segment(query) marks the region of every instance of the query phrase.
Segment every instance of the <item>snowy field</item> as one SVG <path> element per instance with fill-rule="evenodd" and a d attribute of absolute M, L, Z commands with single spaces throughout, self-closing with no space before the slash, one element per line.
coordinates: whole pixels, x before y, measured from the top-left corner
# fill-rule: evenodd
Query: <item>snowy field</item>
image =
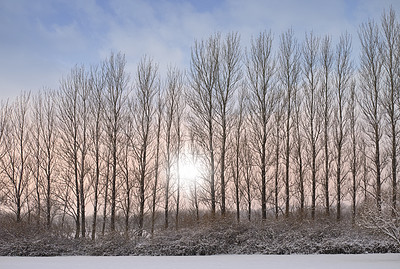
<path fill-rule="evenodd" d="M 63 269 L 118 269 L 133 268 L 154 269 L 158 268 L 167 269 L 201 269 L 224 268 L 230 269 L 243 268 L 255 269 L 260 268 L 274 268 L 278 269 L 285 268 L 308 269 L 319 268 L 328 269 L 332 268 L 349 269 L 380 269 L 400 269 L 400 254 L 362 254 L 360 255 L 298 255 L 282 256 L 272 255 L 268 256 L 254 255 L 243 256 L 235 255 L 205 256 L 177 257 L 151 257 L 147 256 L 137 257 L 83 257 L 83 256 L 71 257 L 0 257 L 0 269 L 20 269 L 24 268 L 33 269 L 48 269 L 52 268 Z"/>

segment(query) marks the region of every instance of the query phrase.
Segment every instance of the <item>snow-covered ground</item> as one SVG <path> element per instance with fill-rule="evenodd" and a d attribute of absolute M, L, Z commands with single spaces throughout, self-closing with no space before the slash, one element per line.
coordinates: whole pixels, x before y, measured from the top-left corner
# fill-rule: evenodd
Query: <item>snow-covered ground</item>
<path fill-rule="evenodd" d="M 151 257 L 147 256 L 137 257 L 85 257 L 81 256 L 71 257 L 0 257 L 0 269 L 20 269 L 24 268 L 33 269 L 46 269 L 50 268 L 65 269 L 123 269 L 127 268 L 158 269 L 201 269 L 224 268 L 230 269 L 243 268 L 247 269 L 268 268 L 274 268 L 279 269 L 283 268 L 310 269 L 317 268 L 328 269 L 332 268 L 349 269 L 380 269 L 400 269 L 400 254 L 362 254 L 358 255 L 300 255 L 280 256 L 272 255 L 268 256 L 254 255 L 232 255 L 177 257 Z"/>

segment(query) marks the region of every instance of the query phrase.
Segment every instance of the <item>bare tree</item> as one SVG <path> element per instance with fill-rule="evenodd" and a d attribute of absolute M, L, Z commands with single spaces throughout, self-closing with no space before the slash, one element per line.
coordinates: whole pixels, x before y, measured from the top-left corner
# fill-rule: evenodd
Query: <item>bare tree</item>
<path fill-rule="evenodd" d="M 156 216 L 156 207 L 158 199 L 159 180 L 160 174 L 160 158 L 161 152 L 160 154 L 161 140 L 161 132 L 163 124 L 164 103 L 163 96 L 159 90 L 156 103 L 156 140 L 156 151 L 154 173 L 154 179 L 152 195 L 152 208 L 151 229 L 151 233 L 153 236 L 154 231 Z"/>
<path fill-rule="evenodd" d="M 80 157 L 79 166 L 79 185 L 81 213 L 81 236 L 84 237 L 86 236 L 86 199 L 87 179 L 88 171 L 87 158 L 89 147 L 89 124 L 90 120 L 89 105 L 89 100 L 90 88 L 88 76 L 87 72 L 83 68 L 79 74 L 80 86 L 80 90 L 78 91 L 79 99 L 78 114 L 80 118 L 79 130 L 78 134 L 79 144 L 79 151 Z"/>
<path fill-rule="evenodd" d="M 321 46 L 321 50 L 320 59 L 322 67 L 321 73 L 322 87 L 322 94 L 323 96 L 322 105 L 323 113 L 322 111 L 323 119 L 323 134 L 324 168 L 324 177 L 323 181 L 325 204 L 325 213 L 329 216 L 330 212 L 329 189 L 329 183 L 330 165 L 331 161 L 329 149 L 331 119 L 332 109 L 332 96 L 331 81 L 331 77 L 333 62 L 333 54 L 331 44 L 331 40 L 327 35 L 323 40 Z"/>
<path fill-rule="evenodd" d="M 167 81 L 166 103 L 165 116 L 165 143 L 166 149 L 165 153 L 166 165 L 165 193 L 164 214 L 165 218 L 164 223 L 165 228 L 169 228 L 169 203 L 171 194 L 170 192 L 170 188 L 172 176 L 173 154 L 177 149 L 176 147 L 177 141 L 174 130 L 174 122 L 178 109 L 179 104 L 178 101 L 179 96 L 182 90 L 182 77 L 179 71 L 175 68 L 171 68 L 168 70 Z"/>
<path fill-rule="evenodd" d="M 253 139 L 253 147 L 258 156 L 257 164 L 260 170 L 261 176 L 261 201 L 262 219 L 266 220 L 266 209 L 267 201 L 266 197 L 267 149 L 267 139 L 269 135 L 269 130 L 268 126 L 274 111 L 276 103 L 276 81 L 275 76 L 276 70 L 276 66 L 274 58 L 272 54 L 272 36 L 271 32 L 262 32 L 256 39 L 252 41 L 250 49 L 246 56 L 246 68 L 247 82 L 249 89 L 249 107 L 251 112 L 250 117 L 250 121 Z"/>
<path fill-rule="evenodd" d="M 355 223 L 356 211 L 357 193 L 358 185 L 357 176 L 359 172 L 359 160 L 360 158 L 357 150 L 358 146 L 359 135 L 358 120 L 357 121 L 358 115 L 356 107 L 357 103 L 356 96 L 356 81 L 353 79 L 350 86 L 350 90 L 348 108 L 349 123 L 350 141 L 350 167 L 352 183 L 351 191 L 352 197 L 352 220 L 353 224 Z"/>
<path fill-rule="evenodd" d="M 245 127 L 245 111 L 247 108 L 247 98 L 248 98 L 247 94 L 246 86 L 243 86 L 240 90 L 237 96 L 238 100 L 236 108 L 234 112 L 234 133 L 232 142 L 234 146 L 233 175 L 234 181 L 236 213 L 236 219 L 239 224 L 240 220 L 240 206 L 241 180 L 241 163 L 240 159 L 242 150 L 241 147 L 243 135 L 243 131 Z"/>
<path fill-rule="evenodd" d="M 42 119 L 43 115 L 42 108 L 43 98 L 41 90 L 33 99 L 33 106 L 32 119 L 33 119 L 31 132 L 32 136 L 31 145 L 32 159 L 32 163 L 30 167 L 32 171 L 32 175 L 34 179 L 35 192 L 36 198 L 36 224 L 40 226 L 41 218 L 41 210 L 42 212 L 41 204 L 43 184 L 41 169 L 42 165 L 42 137 L 41 139 Z"/>
<path fill-rule="evenodd" d="M 383 13 L 381 25 L 383 34 L 381 56 L 383 59 L 383 72 L 382 103 L 385 113 L 385 117 L 389 125 L 388 135 L 391 145 L 390 149 L 391 169 L 392 192 L 391 196 L 393 213 L 394 215 L 397 207 L 397 169 L 398 163 L 397 159 L 398 137 L 398 124 L 400 116 L 399 103 L 395 101 L 399 99 L 400 93 L 399 83 L 400 57 L 400 51 L 398 48 L 400 45 L 400 26 L 396 19 L 396 14 L 392 7 L 391 7 L 388 13 Z"/>
<path fill-rule="evenodd" d="M 361 95 L 360 106 L 364 115 L 367 126 L 365 131 L 369 141 L 373 144 L 373 154 L 372 158 L 374 166 L 373 171 L 375 175 L 376 184 L 375 187 L 375 197 L 378 210 L 381 211 L 381 203 L 382 199 L 381 188 L 382 181 L 381 177 L 382 169 L 381 148 L 382 128 L 382 108 L 380 105 L 380 101 L 382 94 L 382 71 L 383 59 L 380 54 L 382 47 L 380 39 L 378 26 L 374 21 L 370 20 L 368 22 L 361 25 L 359 32 L 359 36 L 361 44 L 360 69 L 360 83 Z"/>
<path fill-rule="evenodd" d="M 60 150 L 64 160 L 65 171 L 69 174 L 72 168 L 73 179 L 68 175 L 64 177 L 69 181 L 65 184 L 70 184 L 73 188 L 76 203 L 74 215 L 75 217 L 76 232 L 75 237 L 78 238 L 81 232 L 81 205 L 80 172 L 80 160 L 79 156 L 80 144 L 81 119 L 79 111 L 80 101 L 80 92 L 82 88 L 82 84 L 84 79 L 84 67 L 75 67 L 71 72 L 69 76 L 61 80 L 60 90 L 58 93 L 58 114 L 60 125 L 60 135 L 61 139 Z"/>
<path fill-rule="evenodd" d="M 305 133 L 310 148 L 311 168 L 311 182 L 312 186 L 311 193 L 312 191 L 311 204 L 311 216 L 313 220 L 315 218 L 316 202 L 317 167 L 317 160 L 320 150 L 318 146 L 320 135 L 322 131 L 321 120 L 322 122 L 320 106 L 322 102 L 322 92 L 318 90 L 320 76 L 319 74 L 318 55 L 320 42 L 318 38 L 313 35 L 313 32 L 306 36 L 303 48 L 303 62 L 304 84 L 305 117 L 306 127 Z M 304 200 L 303 202 L 303 208 L 304 206 Z"/>
<path fill-rule="evenodd" d="M 56 171 L 57 161 L 57 139 L 58 133 L 56 113 L 56 105 L 55 92 L 48 90 L 44 92 L 43 97 L 39 94 L 37 101 L 38 102 L 35 107 L 36 112 L 39 118 L 39 144 L 41 148 L 40 152 L 41 152 L 40 158 L 41 158 L 40 166 L 43 171 L 43 173 L 45 180 L 45 184 L 46 214 L 46 224 L 49 229 L 51 222 L 52 194 L 52 189 Z"/>
<path fill-rule="evenodd" d="M 158 66 L 145 56 L 140 62 L 137 68 L 136 87 L 134 103 L 133 114 L 134 127 L 137 131 L 137 134 L 134 140 L 134 155 L 138 165 L 139 201 L 139 233 L 142 233 L 144 222 L 144 214 L 146 195 L 146 190 L 149 185 L 149 176 L 151 171 L 150 162 L 152 158 L 151 145 L 154 139 L 153 130 L 154 125 L 153 118 L 155 111 L 154 98 L 159 90 L 158 71 Z"/>
<path fill-rule="evenodd" d="M 91 93 L 89 103 L 90 101 L 90 106 L 91 120 L 89 130 L 92 146 L 91 148 L 94 159 L 94 180 L 93 185 L 94 191 L 93 211 L 92 230 L 91 239 L 95 241 L 96 235 L 97 221 L 99 198 L 99 189 L 101 170 L 101 165 L 102 141 L 104 129 L 104 125 L 103 121 L 104 117 L 104 97 L 103 97 L 105 86 L 105 79 L 104 66 L 99 67 L 95 67 L 91 69 L 90 77 L 90 81 Z"/>
<path fill-rule="evenodd" d="M 296 171 L 295 171 L 297 179 L 293 181 L 298 185 L 298 190 L 300 194 L 300 216 L 302 219 L 304 215 L 305 201 L 305 192 L 306 184 L 305 179 L 306 169 L 306 156 L 304 156 L 306 145 L 306 131 L 304 127 L 306 124 L 303 115 L 304 108 L 306 105 L 304 99 L 304 93 L 299 89 L 295 89 L 292 94 L 293 106 L 293 123 L 294 127 L 293 132 L 293 145 L 292 154 L 294 161 L 293 161 Z"/>
<path fill-rule="evenodd" d="M 122 129 L 122 122 L 128 94 L 128 88 L 127 86 L 129 79 L 128 75 L 125 70 L 126 61 L 124 55 L 120 53 L 116 54 L 112 53 L 105 63 L 106 75 L 105 112 L 105 118 L 109 149 L 111 156 L 111 172 L 111 220 L 111 232 L 115 232 L 116 203 L 117 195 L 117 190 L 116 186 L 117 178 L 118 153 L 120 146 L 120 140 Z"/>
<path fill-rule="evenodd" d="M 211 210 L 212 217 L 215 217 L 216 207 L 215 182 L 215 173 L 216 169 L 215 156 L 215 133 L 216 129 L 215 124 L 215 109 L 216 105 L 215 94 L 219 70 L 220 44 L 220 35 L 210 36 L 206 41 L 196 41 L 192 48 L 191 55 L 190 80 L 190 88 L 187 95 L 187 102 L 191 109 L 191 113 L 189 119 L 191 131 L 196 135 L 195 140 L 205 153 L 208 162 L 209 176 L 208 180 Z"/>
<path fill-rule="evenodd" d="M 176 205 L 176 209 L 175 224 L 176 230 L 179 226 L 179 221 L 180 201 L 181 181 L 180 183 L 181 178 L 180 171 L 181 153 L 183 145 L 183 139 L 184 135 L 183 130 L 183 119 L 184 115 L 185 107 L 183 92 L 184 83 L 183 82 L 183 76 L 181 72 L 177 71 L 178 82 L 177 86 L 178 89 L 176 101 L 177 103 L 177 109 L 176 114 L 174 118 L 174 122 L 176 142 L 176 152 L 177 176 L 177 182 Z"/>
<path fill-rule="evenodd" d="M 122 129 L 123 135 L 121 138 L 121 149 L 119 152 L 119 170 L 122 176 L 122 183 L 120 189 L 123 190 L 123 194 L 124 194 L 121 198 L 121 206 L 123 210 L 125 219 L 125 236 L 128 237 L 129 235 L 129 226 L 130 214 L 132 210 L 132 195 L 135 183 L 132 169 L 133 163 L 131 156 L 134 138 L 134 128 L 132 114 L 136 112 L 134 110 L 133 113 L 128 113 L 123 115 L 123 119 Z M 130 107 L 135 105 L 128 104 Z"/>
<path fill-rule="evenodd" d="M 275 127 L 274 142 L 275 151 L 274 156 L 275 169 L 274 174 L 274 203 L 275 219 L 278 219 L 279 215 L 279 198 L 280 182 L 279 180 L 281 175 L 280 162 L 281 162 L 282 132 L 283 108 L 282 103 L 283 105 L 282 93 L 280 90 L 277 97 L 278 99 L 277 104 L 277 108 L 274 113 L 274 123 Z"/>
<path fill-rule="evenodd" d="M 336 99 L 334 112 L 335 116 L 334 125 L 334 141 L 336 152 L 336 181 L 337 203 L 337 212 L 336 217 L 339 221 L 341 217 L 342 183 L 345 177 L 345 174 L 342 170 L 343 162 L 343 151 L 346 140 L 348 123 L 346 113 L 346 108 L 348 101 L 349 85 L 352 73 L 352 66 L 350 58 L 351 50 L 351 36 L 347 33 L 340 36 L 340 39 L 336 49 L 335 60 L 334 77 L 335 97 Z"/>
<path fill-rule="evenodd" d="M 300 72 L 299 59 L 300 61 L 300 53 L 297 41 L 291 28 L 288 31 L 282 34 L 280 40 L 279 71 L 281 84 L 285 93 L 284 101 L 285 99 L 285 113 L 286 111 L 285 120 L 286 120 L 285 127 L 285 216 L 289 217 L 290 201 L 290 157 L 291 147 L 290 140 L 292 124 L 292 120 L 293 104 L 295 92 L 297 90 Z"/>
<path fill-rule="evenodd" d="M 221 215 L 225 217 L 226 207 L 226 184 L 225 175 L 227 144 L 227 139 L 232 128 L 231 116 L 234 99 L 234 94 L 242 77 L 241 68 L 241 61 L 240 38 L 237 33 L 230 33 L 222 43 L 218 70 L 219 70 L 216 90 L 215 94 L 217 103 L 216 108 L 216 123 L 218 124 L 220 131 L 220 157 L 219 161 L 220 165 L 220 179 L 221 201 Z"/>
<path fill-rule="evenodd" d="M 73 101 L 74 97 L 68 100 L 66 95 L 60 98 L 61 100 L 59 106 L 60 112 L 56 114 L 59 115 L 60 129 L 60 135 L 61 139 L 60 144 L 60 152 L 62 152 L 63 164 L 63 172 L 62 179 L 66 181 L 63 182 L 67 189 L 73 193 L 76 205 L 72 205 L 72 197 L 70 197 L 70 193 L 65 193 L 64 206 L 65 204 L 65 210 L 73 210 L 71 207 L 75 207 L 74 211 L 70 214 L 75 218 L 75 238 L 78 238 L 80 234 L 80 203 L 79 194 L 78 171 L 78 145 L 76 133 L 77 133 L 77 122 L 75 110 L 76 110 L 76 101 Z M 66 107 L 70 108 L 67 112 Z M 72 139 L 72 142 L 69 140 Z"/>

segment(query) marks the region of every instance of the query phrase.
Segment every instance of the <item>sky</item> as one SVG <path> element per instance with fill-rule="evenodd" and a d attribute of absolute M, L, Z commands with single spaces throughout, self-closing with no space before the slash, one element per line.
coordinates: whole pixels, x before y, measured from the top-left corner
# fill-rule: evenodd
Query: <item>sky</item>
<path fill-rule="evenodd" d="M 151 57 L 159 66 L 160 74 L 164 75 L 169 64 L 184 69 L 190 66 L 190 51 L 194 41 L 204 39 L 217 32 L 224 34 L 234 31 L 241 35 L 241 44 L 243 48 L 250 46 L 251 38 L 256 36 L 262 31 L 272 31 L 276 48 L 279 43 L 279 35 L 292 27 L 300 42 L 306 33 L 312 31 L 318 35 L 331 35 L 333 41 L 337 41 L 341 33 L 348 31 L 353 37 L 353 55 L 358 56 L 359 48 L 357 31 L 361 23 L 372 19 L 379 21 L 384 9 L 388 9 L 391 4 L 400 20 L 400 0 L 216 0 L 88 0 L 0 0 L 0 100 L 12 99 L 22 91 L 36 92 L 45 88 L 57 89 L 61 78 L 66 75 L 76 65 L 90 66 L 99 63 L 109 56 L 111 52 L 123 52 L 126 56 L 128 73 L 134 74 L 137 64 L 144 55 Z"/>

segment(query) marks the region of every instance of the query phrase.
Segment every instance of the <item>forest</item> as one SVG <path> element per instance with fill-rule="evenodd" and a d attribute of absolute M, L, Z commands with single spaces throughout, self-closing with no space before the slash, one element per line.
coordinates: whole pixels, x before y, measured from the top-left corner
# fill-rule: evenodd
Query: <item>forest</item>
<path fill-rule="evenodd" d="M 125 56 L 122 52 L 110 54 L 108 58 L 95 65 L 77 65 L 61 78 L 58 89 L 43 88 L 39 93 L 22 92 L 14 100 L 3 100 L 0 104 L 0 218 L 3 236 L 8 229 L 17 234 L 15 227 L 25 227 L 25 233 L 43 232 L 65 238 L 95 240 L 106 237 L 148 238 L 157 233 L 182 229 L 196 229 L 200 224 L 209 223 L 208 234 L 218 230 L 219 223 L 237 223 L 239 229 L 259 223 L 266 230 L 269 224 L 278 229 L 289 222 L 304 227 L 314 222 L 334 227 L 348 221 L 348 227 L 361 227 L 380 231 L 396 243 L 399 252 L 400 236 L 398 169 L 400 132 L 400 25 L 393 9 L 387 9 L 379 21 L 370 20 L 360 25 L 357 38 L 344 31 L 335 43 L 330 35 L 320 36 L 308 31 L 300 41 L 291 28 L 278 36 L 267 30 L 253 37 L 249 47 L 242 47 L 239 32 L 217 33 L 193 43 L 189 69 L 182 70 L 171 65 L 165 74 L 161 74 L 157 62 L 149 56 L 143 56 L 133 72 L 128 71 Z M 353 42 L 359 42 L 360 51 L 353 51 Z"/>

